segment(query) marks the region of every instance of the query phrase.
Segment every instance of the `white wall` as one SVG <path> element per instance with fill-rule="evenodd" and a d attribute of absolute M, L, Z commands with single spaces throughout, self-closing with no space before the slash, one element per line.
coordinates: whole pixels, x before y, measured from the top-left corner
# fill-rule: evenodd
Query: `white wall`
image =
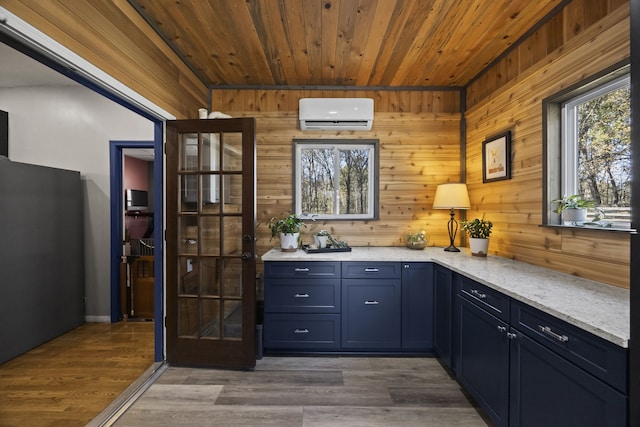
<path fill-rule="evenodd" d="M 89 89 L 79 86 L 0 88 L 0 109 L 9 112 L 9 158 L 14 161 L 80 171 L 84 186 L 84 226 L 85 240 L 86 320 L 110 322 L 110 187 L 109 140 L 153 140 L 153 123 Z"/>

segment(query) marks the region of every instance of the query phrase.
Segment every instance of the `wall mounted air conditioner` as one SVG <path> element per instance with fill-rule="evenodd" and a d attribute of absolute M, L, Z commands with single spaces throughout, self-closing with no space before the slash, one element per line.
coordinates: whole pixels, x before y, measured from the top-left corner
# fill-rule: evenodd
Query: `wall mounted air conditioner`
<path fill-rule="evenodd" d="M 299 117 L 301 130 L 371 130 L 374 113 L 373 99 L 367 98 L 303 98 L 299 100 Z"/>

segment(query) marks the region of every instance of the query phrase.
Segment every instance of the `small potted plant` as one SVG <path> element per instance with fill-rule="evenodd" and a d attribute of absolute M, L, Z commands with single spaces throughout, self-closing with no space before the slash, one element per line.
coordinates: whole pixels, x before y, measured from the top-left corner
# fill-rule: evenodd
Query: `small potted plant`
<path fill-rule="evenodd" d="M 595 201 L 584 199 L 580 194 L 575 194 L 570 196 L 565 196 L 560 199 L 553 200 L 552 203 L 558 206 L 552 211 L 559 214 L 560 213 L 563 225 L 576 226 L 582 226 L 586 222 L 587 210 L 589 208 L 595 208 L 596 206 Z"/>
<path fill-rule="evenodd" d="M 406 239 L 406 246 L 411 249 L 424 249 L 427 244 L 426 232 L 423 230 L 416 232 L 408 232 Z"/>
<path fill-rule="evenodd" d="M 488 252 L 489 237 L 492 229 L 493 222 L 482 219 L 476 218 L 469 221 L 461 221 L 462 229 L 466 231 L 470 238 L 470 247 L 472 256 L 486 256 Z"/>
<path fill-rule="evenodd" d="M 326 248 L 330 237 L 330 232 L 324 229 L 320 229 L 314 236 L 314 245 L 318 248 Z"/>
<path fill-rule="evenodd" d="M 296 251 L 299 245 L 299 237 L 301 228 L 307 226 L 302 219 L 294 213 L 288 214 L 284 213 L 281 217 L 272 217 L 268 225 L 271 231 L 271 239 L 279 235 L 282 251 Z"/>

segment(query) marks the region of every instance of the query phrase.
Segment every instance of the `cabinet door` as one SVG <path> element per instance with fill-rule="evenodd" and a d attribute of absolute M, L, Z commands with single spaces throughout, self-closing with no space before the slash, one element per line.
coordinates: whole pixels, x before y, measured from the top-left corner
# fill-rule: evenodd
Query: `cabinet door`
<path fill-rule="evenodd" d="M 430 353 L 433 349 L 433 263 L 403 263 L 402 267 L 402 348 L 406 350 L 417 350 Z"/>
<path fill-rule="evenodd" d="M 557 426 L 605 427 L 626 425 L 627 401 L 625 396 L 555 353 L 514 329 L 515 339 L 511 340 L 511 380 L 510 425 L 518 427 Z"/>
<path fill-rule="evenodd" d="M 465 388 L 476 400 L 497 426 L 508 426 L 509 380 L 509 352 L 508 325 L 462 297 L 457 297 L 460 304 L 460 331 L 459 364 L 458 378 Z"/>
<path fill-rule="evenodd" d="M 400 349 L 401 339 L 401 281 L 397 279 L 380 279 L 376 280 L 358 279 L 343 279 L 342 284 L 342 345 L 343 349 L 380 350 L 395 350 Z"/>
<path fill-rule="evenodd" d="M 451 271 L 444 267 L 435 264 L 434 271 L 434 349 L 436 354 L 447 367 L 451 368 L 451 364 L 452 302 L 452 275 Z"/>

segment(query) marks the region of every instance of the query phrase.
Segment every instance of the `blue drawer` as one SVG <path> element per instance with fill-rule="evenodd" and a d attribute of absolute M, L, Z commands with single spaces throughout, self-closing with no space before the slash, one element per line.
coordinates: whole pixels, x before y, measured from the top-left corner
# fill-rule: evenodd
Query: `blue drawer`
<path fill-rule="evenodd" d="M 343 262 L 342 267 L 342 278 L 401 278 L 401 262 Z"/>
<path fill-rule="evenodd" d="M 264 303 L 266 312 L 297 313 L 340 313 L 341 302 L 340 279 L 324 279 L 308 278 L 303 280 L 297 279 L 287 279 L 266 277 L 265 280 Z"/>
<path fill-rule="evenodd" d="M 461 284 L 460 295 L 464 298 L 476 304 L 501 320 L 509 323 L 509 303 L 510 299 L 508 296 L 464 276 L 459 276 Z"/>
<path fill-rule="evenodd" d="M 316 262 L 310 261 L 282 262 L 277 261 L 273 262 L 264 262 L 264 277 L 281 277 L 285 278 L 302 277 L 333 277 L 340 278 L 341 268 L 341 264 L 339 261 L 335 262 L 330 262 L 320 261 Z"/>
<path fill-rule="evenodd" d="M 340 314 L 289 314 L 265 313 L 265 325 L 263 330 L 264 346 L 266 350 L 272 349 L 283 350 L 338 350 L 340 346 Z"/>
<path fill-rule="evenodd" d="M 511 308 L 511 326 L 585 370 L 623 393 L 627 392 L 626 374 L 628 366 L 628 354 L 627 349 L 621 347 L 546 313 L 518 301 L 513 301 Z"/>

